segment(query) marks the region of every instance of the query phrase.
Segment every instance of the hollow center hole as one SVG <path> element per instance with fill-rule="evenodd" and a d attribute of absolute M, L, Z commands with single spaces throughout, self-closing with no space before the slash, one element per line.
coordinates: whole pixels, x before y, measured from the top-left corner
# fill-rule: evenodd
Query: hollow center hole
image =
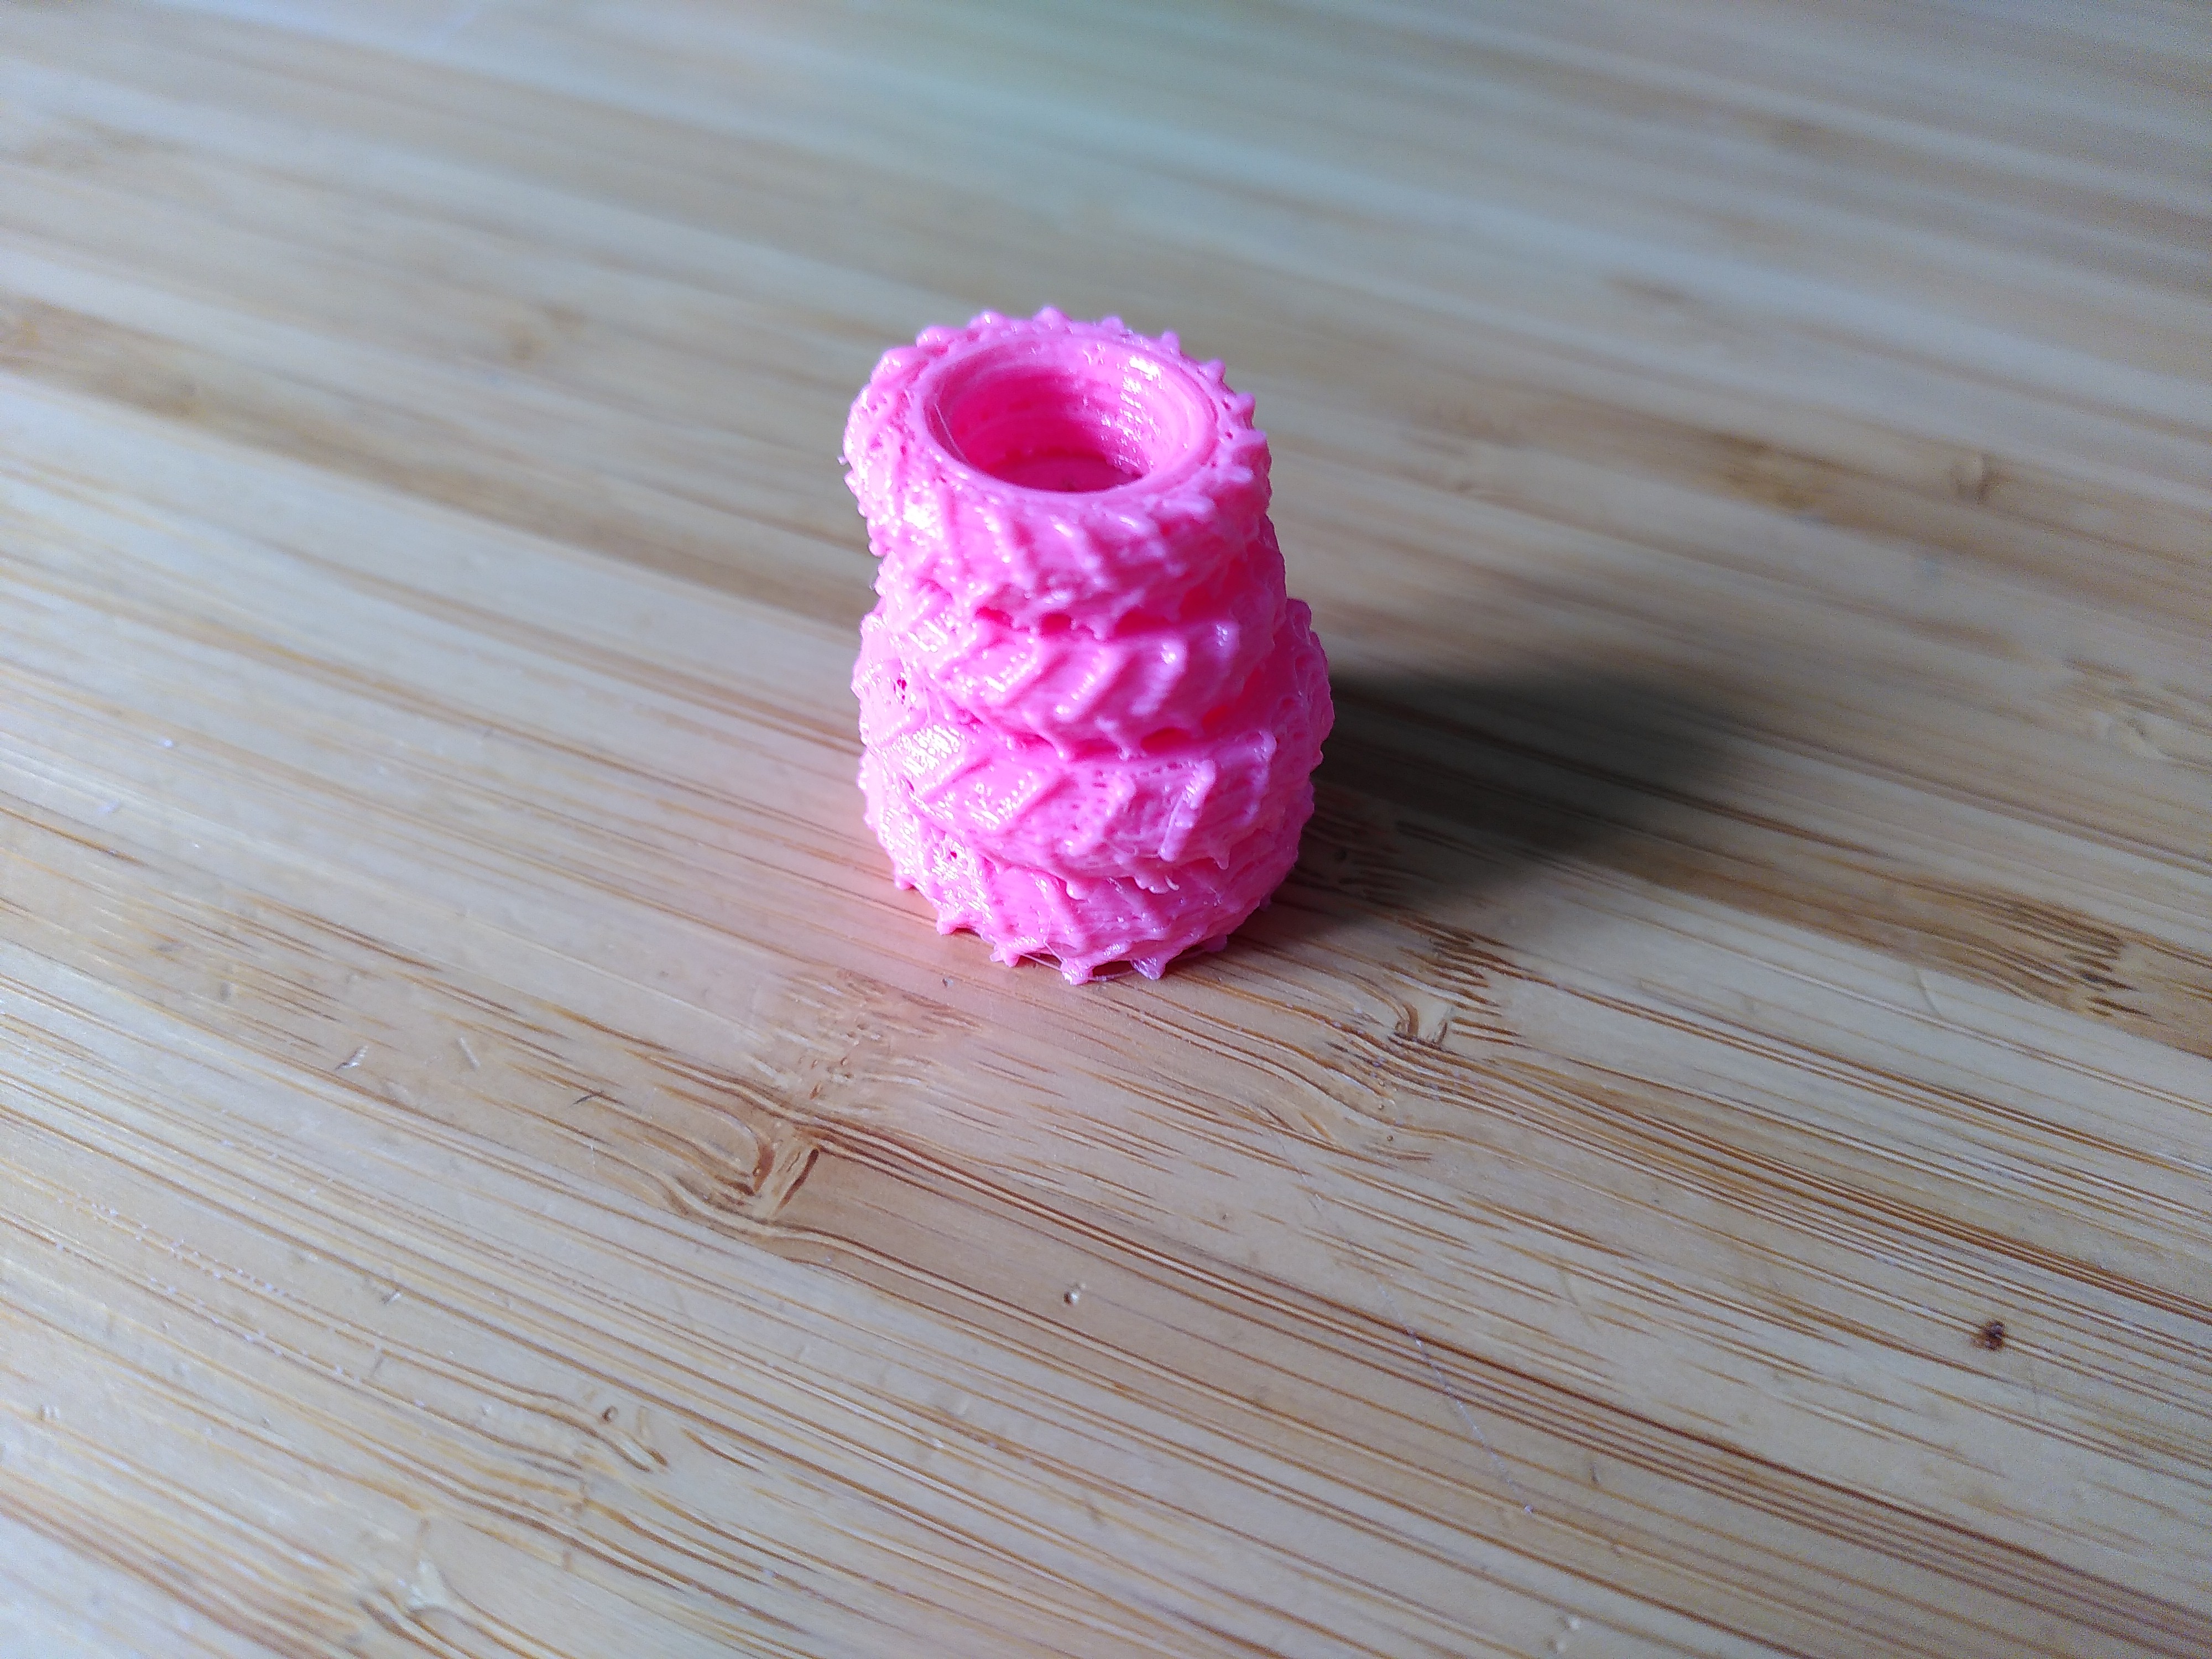
<path fill-rule="evenodd" d="M 1203 398 L 1179 370 L 1116 344 L 1078 337 L 1016 340 L 946 362 L 929 406 L 933 435 L 957 459 L 992 477 L 1024 488 L 1064 493 L 1095 492 L 1119 488 L 1158 472 L 1200 449 L 1210 427 Z"/>

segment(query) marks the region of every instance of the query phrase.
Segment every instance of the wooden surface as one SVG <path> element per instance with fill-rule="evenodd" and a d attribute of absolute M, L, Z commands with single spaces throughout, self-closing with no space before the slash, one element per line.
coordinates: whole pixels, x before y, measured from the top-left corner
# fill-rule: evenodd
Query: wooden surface
<path fill-rule="evenodd" d="M 2212 25 L 2195 5 L 1622 3 L 1144 4 L 10 0 L 0 33 L 0 1656 L 2078 1656 L 2212 1654 Z M 836 457 L 845 404 L 881 349 L 927 323 L 1046 303 L 1176 330 L 1260 398 L 1291 570 L 1334 657 L 1340 716 L 1298 876 L 1224 956 L 1083 992 L 933 933 L 860 826 L 848 668 L 871 571 Z"/>

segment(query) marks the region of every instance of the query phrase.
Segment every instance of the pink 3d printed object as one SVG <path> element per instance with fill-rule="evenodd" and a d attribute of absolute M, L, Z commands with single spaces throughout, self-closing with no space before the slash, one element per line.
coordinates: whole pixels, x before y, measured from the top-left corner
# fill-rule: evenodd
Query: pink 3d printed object
<path fill-rule="evenodd" d="M 852 409 L 844 440 L 849 477 L 881 566 L 856 667 L 867 821 L 890 855 L 896 880 L 930 900 L 943 933 L 972 928 L 1003 962 L 1052 957 L 1072 983 L 1115 961 L 1156 978 L 1182 951 L 1218 948 L 1288 874 L 1312 805 L 1311 775 L 1332 720 L 1326 660 L 1305 605 L 1285 596 L 1283 562 L 1268 517 L 1270 453 L 1249 398 L 1227 387 L 1219 362 L 1192 363 L 1171 333 L 1148 338 L 1113 319 L 1079 323 L 1048 308 L 1029 321 L 986 313 L 961 330 L 933 328 L 884 356 Z"/>

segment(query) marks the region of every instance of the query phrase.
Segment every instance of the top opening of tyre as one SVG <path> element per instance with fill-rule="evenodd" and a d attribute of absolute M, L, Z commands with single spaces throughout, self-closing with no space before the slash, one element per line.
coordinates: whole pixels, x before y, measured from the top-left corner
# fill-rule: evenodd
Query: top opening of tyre
<path fill-rule="evenodd" d="M 1209 453 L 1213 434 L 1213 410 L 1201 390 L 1182 368 L 1117 343 L 1073 335 L 997 341 L 947 359 L 933 368 L 921 388 L 930 435 L 953 459 L 977 471 L 1019 488 L 1066 494 L 1102 492 L 1182 471 Z"/>

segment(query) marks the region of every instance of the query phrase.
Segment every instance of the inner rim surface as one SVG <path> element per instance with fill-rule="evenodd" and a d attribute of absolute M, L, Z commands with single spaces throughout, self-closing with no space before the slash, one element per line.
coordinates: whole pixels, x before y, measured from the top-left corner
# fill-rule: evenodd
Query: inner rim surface
<path fill-rule="evenodd" d="M 1101 492 L 1129 485 L 1203 456 L 1212 436 L 1211 407 L 1185 372 L 1156 356 L 1115 342 L 1061 336 L 995 343 L 941 365 L 926 399 L 930 434 L 953 459 L 993 478 L 1022 488 L 1066 494 Z"/>

